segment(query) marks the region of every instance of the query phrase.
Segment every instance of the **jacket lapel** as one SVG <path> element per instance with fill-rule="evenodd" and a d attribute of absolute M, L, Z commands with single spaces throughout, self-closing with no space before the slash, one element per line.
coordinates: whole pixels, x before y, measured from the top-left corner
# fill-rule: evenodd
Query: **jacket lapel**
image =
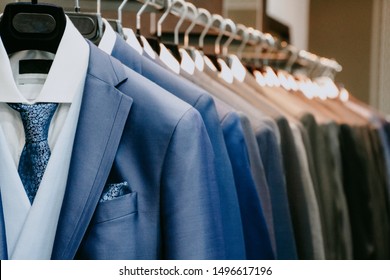
<path fill-rule="evenodd" d="M 62 207 L 52 254 L 52 259 L 73 259 L 91 219 L 110 171 L 133 100 L 115 88 L 127 80 L 123 67 L 119 62 L 104 54 L 90 43 L 90 58 L 89 65 L 75 139 L 70 166 L 66 191 Z"/>

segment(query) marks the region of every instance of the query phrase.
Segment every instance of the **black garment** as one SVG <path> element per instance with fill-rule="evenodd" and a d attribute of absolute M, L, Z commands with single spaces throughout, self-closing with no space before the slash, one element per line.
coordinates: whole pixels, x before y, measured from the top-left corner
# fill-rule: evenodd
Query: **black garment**
<path fill-rule="evenodd" d="M 387 201 L 387 195 L 386 191 L 387 186 L 384 153 L 381 147 L 381 143 L 379 137 L 378 130 L 367 126 L 362 128 L 360 131 L 364 144 L 369 171 L 369 179 L 370 183 L 369 187 L 370 195 L 372 199 L 373 223 L 373 232 L 375 248 L 375 259 L 390 259 L 390 254 L 389 250 L 390 246 L 390 222 Z"/>
<path fill-rule="evenodd" d="M 352 256 L 350 225 L 349 216 L 342 184 L 342 177 L 341 170 L 337 169 L 341 165 L 339 156 L 340 150 L 338 138 L 337 134 L 338 128 L 336 124 L 331 122 L 319 125 L 312 114 L 306 114 L 301 117 L 301 121 L 306 129 L 309 143 L 305 143 L 309 159 L 309 164 L 313 165 L 310 170 L 312 174 L 313 182 L 320 211 L 321 221 L 324 240 L 326 259 L 350 259 Z"/>
<path fill-rule="evenodd" d="M 368 171 L 367 151 L 365 151 L 364 144 L 359 137 L 359 128 L 353 128 L 344 124 L 340 126 L 340 142 L 342 158 L 343 172 L 343 181 L 344 189 L 348 205 L 352 231 L 353 247 L 353 253 L 354 259 L 375 259 L 374 226 L 374 217 L 372 204 L 375 203 L 372 199 L 369 189 L 370 181 Z"/>
<path fill-rule="evenodd" d="M 315 259 L 314 250 L 314 245 L 311 238 L 312 233 L 311 224 L 310 222 L 308 204 L 303 189 L 303 179 L 301 175 L 301 168 L 299 164 L 299 160 L 292 132 L 287 119 L 283 117 L 280 117 L 275 119 L 279 129 L 281 137 L 281 146 L 283 162 L 285 172 L 288 198 L 296 243 L 298 256 L 299 259 Z"/>

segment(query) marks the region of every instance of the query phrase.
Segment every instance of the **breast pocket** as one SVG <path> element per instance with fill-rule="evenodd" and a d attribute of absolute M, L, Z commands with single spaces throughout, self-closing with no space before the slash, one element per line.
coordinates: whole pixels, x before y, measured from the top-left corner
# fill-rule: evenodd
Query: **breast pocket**
<path fill-rule="evenodd" d="M 137 192 L 133 192 L 113 199 L 98 203 L 98 205 L 96 209 L 90 225 L 86 233 L 75 257 L 77 259 L 101 259 L 105 260 L 118 259 L 133 259 L 137 257 L 137 250 L 138 243 L 134 241 L 137 235 L 138 205 Z"/>
<path fill-rule="evenodd" d="M 129 215 L 134 214 L 138 212 L 138 205 L 137 192 L 131 192 L 131 193 L 118 197 L 112 200 L 109 200 L 98 203 L 92 222 L 92 224 L 96 224 L 110 221 Z"/>

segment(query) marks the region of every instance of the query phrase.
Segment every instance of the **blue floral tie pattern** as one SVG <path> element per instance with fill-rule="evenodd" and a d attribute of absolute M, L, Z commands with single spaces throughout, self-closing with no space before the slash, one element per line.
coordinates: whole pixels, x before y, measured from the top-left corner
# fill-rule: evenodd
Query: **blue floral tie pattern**
<path fill-rule="evenodd" d="M 48 137 L 48 132 L 51 120 L 59 104 L 51 103 L 39 103 L 30 105 L 26 104 L 10 103 L 9 106 L 20 113 L 25 132 L 25 145 L 22 151 L 18 168 L 19 175 L 23 184 L 29 199 L 32 204 L 42 179 L 49 159 L 51 154 L 47 139 Z"/>

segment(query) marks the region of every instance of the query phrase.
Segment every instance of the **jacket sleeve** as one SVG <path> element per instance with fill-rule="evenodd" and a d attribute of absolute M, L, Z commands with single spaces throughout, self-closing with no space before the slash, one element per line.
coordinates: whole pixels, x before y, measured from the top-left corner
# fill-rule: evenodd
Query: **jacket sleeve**
<path fill-rule="evenodd" d="M 202 118 L 196 110 L 191 107 L 179 121 L 171 138 L 164 163 L 161 181 L 161 214 L 163 251 L 161 256 L 165 259 L 225 259 L 224 241 L 222 236 L 220 203 L 215 173 L 214 156 L 209 137 L 206 131 Z"/>

